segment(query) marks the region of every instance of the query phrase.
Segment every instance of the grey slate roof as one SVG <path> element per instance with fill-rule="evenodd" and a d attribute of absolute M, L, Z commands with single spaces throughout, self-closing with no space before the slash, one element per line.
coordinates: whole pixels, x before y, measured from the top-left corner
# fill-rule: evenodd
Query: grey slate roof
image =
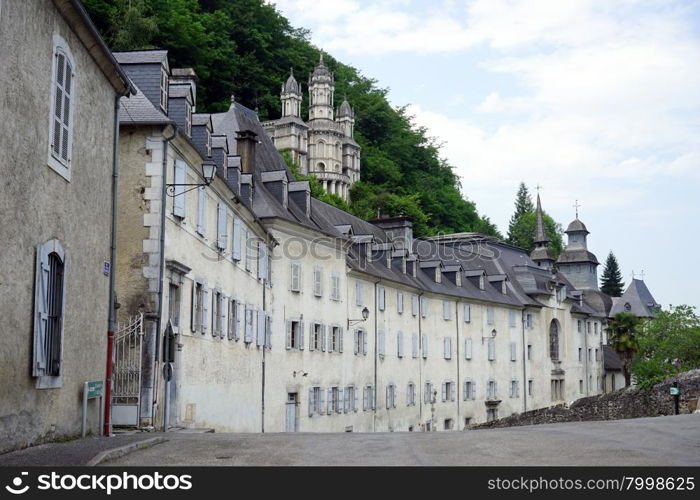
<path fill-rule="evenodd" d="M 583 222 L 576 218 L 575 220 L 571 222 L 567 228 L 566 233 L 579 232 L 584 232 L 589 233 L 589 232 Z"/>
<path fill-rule="evenodd" d="M 604 367 L 605 371 L 622 371 L 622 363 L 617 353 L 613 350 L 611 346 L 607 345 L 603 345 L 602 348 L 604 363 Z"/>
<path fill-rule="evenodd" d="M 596 256 L 591 252 L 587 250 L 582 248 L 576 249 L 567 249 L 562 252 L 556 262 L 559 264 L 580 263 L 588 263 L 599 264 Z"/>
<path fill-rule="evenodd" d="M 621 312 L 628 312 L 644 318 L 651 318 L 657 316 L 654 310 L 661 307 L 654 299 L 643 280 L 637 279 L 633 279 L 631 283 L 621 297 L 617 299 L 611 309 L 610 314 L 611 317 Z"/>
<path fill-rule="evenodd" d="M 140 89 L 133 84 L 136 93 L 128 98 L 120 98 L 119 120 L 120 124 L 130 124 L 134 125 L 143 124 L 160 124 L 165 125 L 174 123 L 174 121 L 153 105 L 149 99 L 144 96 Z"/>
<path fill-rule="evenodd" d="M 164 64 L 167 69 L 168 65 L 167 50 L 142 50 L 136 51 L 115 52 L 114 55 L 116 60 L 121 64 L 148 64 L 157 63 Z"/>

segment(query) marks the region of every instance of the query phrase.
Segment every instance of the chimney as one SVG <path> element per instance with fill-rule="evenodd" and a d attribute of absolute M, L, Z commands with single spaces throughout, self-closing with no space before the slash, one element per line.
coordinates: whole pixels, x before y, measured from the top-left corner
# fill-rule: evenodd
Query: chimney
<path fill-rule="evenodd" d="M 407 270 L 406 261 L 406 255 L 407 253 L 405 249 L 397 250 L 392 252 L 392 268 L 396 269 L 402 273 L 402 274 L 406 274 Z"/>
<path fill-rule="evenodd" d="M 211 135 L 213 127 L 212 128 L 211 116 L 208 114 L 192 114 L 192 131 L 191 138 L 196 148 L 203 157 L 207 158 L 211 156 Z"/>
<path fill-rule="evenodd" d="M 413 239 L 413 232 L 411 218 L 404 216 L 397 216 L 399 217 L 380 218 L 370 221 L 373 224 L 379 227 L 385 231 L 396 249 L 404 249 L 411 251 Z"/>
<path fill-rule="evenodd" d="M 244 174 L 246 173 L 240 175 L 240 195 L 241 199 L 245 201 L 248 206 L 252 205 L 253 191 L 253 183 L 252 174 Z"/>
<path fill-rule="evenodd" d="M 238 154 L 241 158 L 242 173 L 247 174 L 252 174 L 254 169 L 255 161 L 255 155 L 257 140 L 257 134 L 250 130 L 241 130 L 236 132 L 237 150 Z"/>
<path fill-rule="evenodd" d="M 195 72 L 192 68 L 173 68 L 171 71 L 170 83 L 178 85 L 183 84 L 189 84 L 192 94 L 192 112 L 196 112 L 196 85 L 198 81 L 198 78 Z"/>
<path fill-rule="evenodd" d="M 277 171 L 272 171 L 262 172 L 261 175 L 262 183 L 268 191 L 276 200 L 282 204 L 285 209 L 288 205 L 288 195 L 287 186 L 288 182 L 286 170 L 279 170 Z"/>
<path fill-rule="evenodd" d="M 227 158 L 227 163 L 228 167 L 226 173 L 226 180 L 228 184 L 236 195 L 239 196 L 240 194 L 240 174 L 241 176 L 240 167 L 241 165 L 239 156 L 229 155 Z"/>
<path fill-rule="evenodd" d="M 227 175 L 225 171 L 228 153 L 228 146 L 227 137 L 224 135 L 212 135 L 212 152 L 211 156 L 217 168 L 217 175 L 223 179 Z"/>
<path fill-rule="evenodd" d="M 308 181 L 294 181 L 287 184 L 288 195 L 289 199 L 299 207 L 305 213 L 308 218 L 311 215 L 310 186 Z"/>

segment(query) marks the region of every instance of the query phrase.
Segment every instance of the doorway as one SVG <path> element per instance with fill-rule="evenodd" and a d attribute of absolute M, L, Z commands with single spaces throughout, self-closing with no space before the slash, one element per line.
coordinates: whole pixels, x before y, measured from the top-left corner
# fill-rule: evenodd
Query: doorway
<path fill-rule="evenodd" d="M 298 393 L 294 392 L 289 392 L 287 396 L 286 407 L 286 432 L 298 432 Z"/>

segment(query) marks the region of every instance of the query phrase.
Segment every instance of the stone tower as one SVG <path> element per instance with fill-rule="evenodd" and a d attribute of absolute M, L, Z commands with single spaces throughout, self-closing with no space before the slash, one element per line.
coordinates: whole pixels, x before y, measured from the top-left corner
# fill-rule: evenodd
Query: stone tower
<path fill-rule="evenodd" d="M 537 198 L 536 219 L 536 229 L 534 241 L 535 247 L 531 253 L 531 259 L 540 267 L 551 271 L 555 261 L 549 250 L 549 240 L 545 232 L 540 197 L 538 192 Z"/>
<path fill-rule="evenodd" d="M 587 235 L 590 234 L 583 222 L 579 220 L 577 215 L 576 219 L 570 223 L 566 231 L 568 239 L 566 249 L 562 253 L 556 263 L 559 270 L 571 283 L 575 288 L 579 289 L 598 290 L 597 266 L 599 265 L 596 256 L 587 250 Z"/>
<path fill-rule="evenodd" d="M 334 112 L 334 99 L 335 85 L 334 76 L 325 64 L 321 52 L 318 64 L 308 79 L 309 105 L 309 117 L 306 123 L 300 117 L 302 97 L 301 87 L 291 73 L 281 90 L 282 115 L 281 119 L 264 122 L 263 126 L 279 151 L 290 153 L 294 162 L 299 166 L 300 173 L 313 175 L 319 179 L 325 191 L 339 196 L 348 201 L 350 186 L 360 178 L 360 147 L 353 139 L 355 120 L 355 112 L 345 98 L 339 107 L 337 113 Z"/>

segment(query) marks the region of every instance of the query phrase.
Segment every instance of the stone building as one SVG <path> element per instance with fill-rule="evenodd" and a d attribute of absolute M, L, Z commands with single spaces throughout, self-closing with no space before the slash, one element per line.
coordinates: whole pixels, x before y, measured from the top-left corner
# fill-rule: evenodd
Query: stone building
<path fill-rule="evenodd" d="M 263 127 L 279 151 L 289 153 L 294 163 L 298 165 L 300 173 L 317 177 L 327 193 L 335 194 L 348 201 L 350 188 L 360 177 L 360 148 L 353 138 L 355 121 L 355 113 L 345 97 L 338 108 L 334 111 L 335 93 L 335 83 L 334 76 L 325 65 L 321 53 L 318 65 L 308 79 L 309 103 L 309 113 L 308 122 L 301 119 L 301 108 L 303 96 L 302 87 L 295 78 L 291 69 L 289 77 L 281 89 L 281 118 L 264 122 Z"/>
<path fill-rule="evenodd" d="M 118 96 L 130 93 L 130 85 L 78 0 L 3 2 L 0 8 L 0 75 L 0 149 L 3 153 L 0 194 L 0 314 L 5 329 L 0 337 L 0 452 L 62 437 L 73 437 L 81 433 L 81 400 L 84 382 L 105 380 L 110 287 L 111 233 L 113 218 L 113 174 L 117 164 L 115 145 Z M 88 430 L 96 435 L 99 431 L 97 403 L 89 404 Z"/>

